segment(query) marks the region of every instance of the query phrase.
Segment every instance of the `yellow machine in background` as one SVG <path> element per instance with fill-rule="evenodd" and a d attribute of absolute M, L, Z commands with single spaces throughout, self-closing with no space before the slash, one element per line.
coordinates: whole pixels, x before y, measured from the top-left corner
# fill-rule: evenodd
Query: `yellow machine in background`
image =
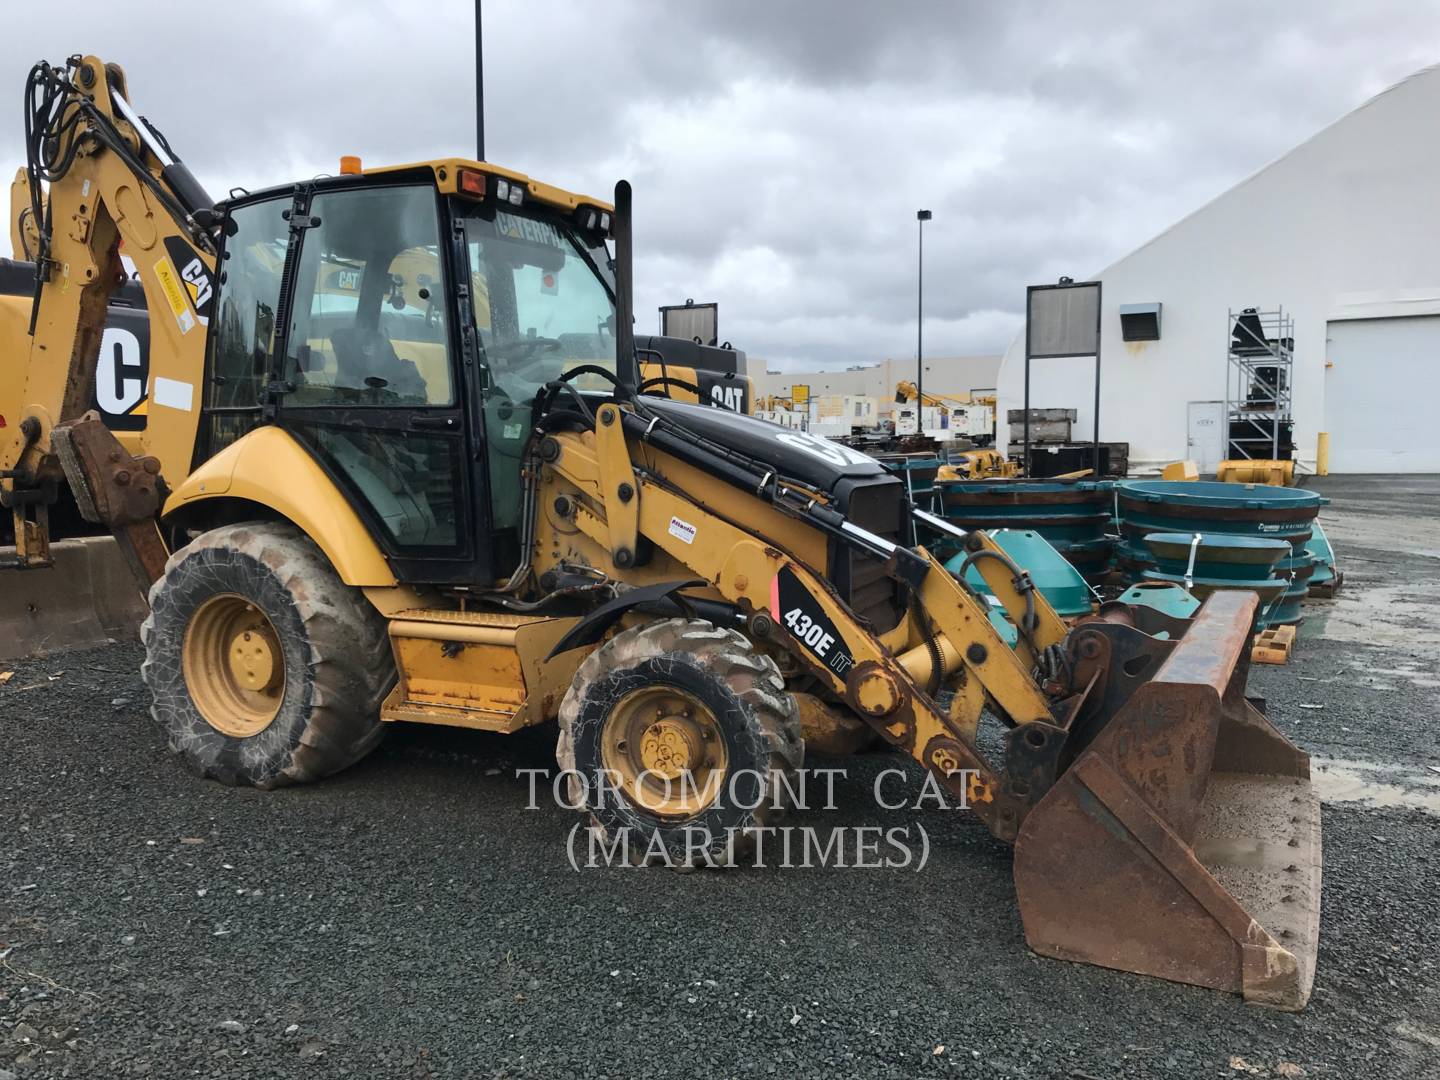
<path fill-rule="evenodd" d="M 1221 462 L 1216 468 L 1216 480 L 1223 482 L 1246 484 L 1263 484 L 1273 486 L 1293 486 L 1295 479 L 1295 462 L 1290 460 L 1233 459 Z M 1161 474 L 1162 479 L 1194 481 L 1200 477 L 1196 462 L 1186 460 L 1170 463 L 1164 467 Z"/>
<path fill-rule="evenodd" d="M 1293 486 L 1295 481 L 1295 461 L 1289 460 L 1234 459 L 1221 462 L 1217 467 L 1217 481 L 1247 484 L 1263 484 L 1271 486 Z"/>
<path fill-rule="evenodd" d="M 884 738 L 1015 849 L 1015 885 L 1028 942 L 1041 953 L 1242 993 L 1249 1001 L 1296 1010 L 1309 998 L 1318 934 L 1320 822 L 1306 757 L 1244 698 L 1254 594 L 1220 590 L 1187 622 L 1115 604 L 1069 628 L 994 541 L 911 507 L 903 481 L 857 450 L 729 411 L 676 400 L 644 375 L 633 329 L 630 189 L 622 180 L 612 206 L 489 163 L 454 158 L 350 171 L 214 203 L 132 104 L 124 71 L 91 55 L 32 69 L 27 98 L 35 263 L 6 271 L 31 283 L 0 296 L 0 494 L 16 525 L 16 564 L 48 572 L 48 508 L 63 491 L 118 540 L 148 598 L 142 672 L 163 737 L 192 770 L 226 783 L 270 787 L 318 779 L 365 756 L 395 720 L 506 732 L 557 721 L 557 753 L 595 827 L 628 858 L 696 865 L 739 862 L 794 796 L 808 731 L 847 729 Z M 122 244 L 143 284 L 150 335 L 146 424 L 122 444 L 90 409 Z M 1018 630 L 1013 646 L 994 628 L 986 602 L 911 536 L 956 542 Z M 963 958 L 963 930 L 943 949 Z"/>
<path fill-rule="evenodd" d="M 1199 472 L 1196 462 L 1188 460 L 1183 460 L 1168 464 L 1162 469 L 1161 478 L 1165 480 L 1182 481 L 1193 481 L 1199 479 Z"/>
<path fill-rule="evenodd" d="M 941 466 L 937 474 L 937 480 L 955 480 L 1016 477 L 1020 475 L 1019 463 L 1010 460 L 994 448 L 979 448 L 970 450 L 950 452 L 948 463 Z"/>

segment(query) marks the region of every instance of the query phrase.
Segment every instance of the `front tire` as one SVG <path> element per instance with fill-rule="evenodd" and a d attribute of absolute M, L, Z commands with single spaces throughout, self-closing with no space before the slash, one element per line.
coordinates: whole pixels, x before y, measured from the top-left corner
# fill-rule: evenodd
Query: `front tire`
<path fill-rule="evenodd" d="M 197 774 L 229 784 L 270 788 L 313 780 L 343 769 L 367 754 L 383 737 L 379 708 L 396 675 L 383 620 L 358 589 L 345 585 L 318 547 L 300 529 L 285 523 L 253 522 L 212 529 L 172 556 L 150 593 L 150 612 L 140 632 L 147 653 L 141 672 L 152 694 L 152 715 L 173 748 Z"/>
<path fill-rule="evenodd" d="M 583 662 L 561 708 L 557 761 L 570 776 L 572 802 L 583 803 L 603 841 L 624 860 L 682 866 L 731 864 L 754 845 L 758 830 L 773 824 L 788 807 L 795 784 L 783 782 L 801 768 L 803 750 L 798 709 L 772 659 L 756 652 L 742 634 L 702 621 L 675 618 L 634 627 L 619 634 Z"/>

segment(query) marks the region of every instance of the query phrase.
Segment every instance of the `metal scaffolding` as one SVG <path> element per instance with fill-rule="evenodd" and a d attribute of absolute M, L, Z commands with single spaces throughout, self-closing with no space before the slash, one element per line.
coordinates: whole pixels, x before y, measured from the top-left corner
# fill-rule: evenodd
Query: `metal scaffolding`
<path fill-rule="evenodd" d="M 1293 454 L 1293 413 L 1292 408 L 1294 319 L 1281 308 L 1270 311 L 1249 308 L 1227 312 L 1227 384 L 1226 388 L 1227 456 L 1232 459 L 1259 459 L 1286 460 Z"/>

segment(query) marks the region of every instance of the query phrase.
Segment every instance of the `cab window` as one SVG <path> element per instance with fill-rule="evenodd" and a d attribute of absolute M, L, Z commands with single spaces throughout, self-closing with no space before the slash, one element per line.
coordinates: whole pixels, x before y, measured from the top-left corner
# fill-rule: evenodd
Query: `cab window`
<path fill-rule="evenodd" d="M 303 230 L 285 337 L 281 421 L 335 477 L 352 502 L 370 520 L 383 547 L 402 556 L 462 557 L 468 549 L 464 433 L 452 382 L 446 283 L 440 246 L 439 201 L 433 186 L 395 186 L 375 188 L 349 188 L 319 193 L 310 203 L 309 216 L 319 221 Z"/>
<path fill-rule="evenodd" d="M 287 407 L 362 405 L 397 407 L 450 405 L 454 399 L 449 364 L 447 323 L 435 193 L 430 187 L 397 187 L 321 194 L 312 201 L 310 212 L 321 224 L 306 231 L 296 282 L 284 377 L 293 388 L 287 396 Z"/>
<path fill-rule="evenodd" d="M 290 198 L 244 205 L 231 211 L 219 268 L 221 288 L 209 335 L 210 363 L 202 457 L 212 456 L 257 424 L 267 379 L 268 358 L 272 347 L 281 276 L 290 229 L 283 215 L 291 204 Z"/>
<path fill-rule="evenodd" d="M 475 323 L 479 333 L 487 385 L 483 403 L 492 524 L 501 550 L 509 550 L 520 525 L 522 457 L 531 433 L 532 406 L 539 388 L 571 368 L 584 364 L 615 370 L 615 313 L 608 253 L 603 242 L 588 240 L 561 221 L 530 210 L 513 213 L 480 206 L 465 218 Z M 571 382 L 579 390 L 609 390 L 610 383 L 595 375 L 582 375 Z"/>

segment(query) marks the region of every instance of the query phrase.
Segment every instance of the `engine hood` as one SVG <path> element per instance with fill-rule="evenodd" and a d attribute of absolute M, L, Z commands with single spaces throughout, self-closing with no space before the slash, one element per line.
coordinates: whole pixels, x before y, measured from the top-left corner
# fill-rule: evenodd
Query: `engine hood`
<path fill-rule="evenodd" d="M 673 401 L 667 398 L 645 397 L 647 408 L 708 441 L 763 463 L 780 474 L 828 492 L 857 481 L 872 480 L 890 475 L 883 465 L 872 457 L 836 442 L 720 408 Z"/>

